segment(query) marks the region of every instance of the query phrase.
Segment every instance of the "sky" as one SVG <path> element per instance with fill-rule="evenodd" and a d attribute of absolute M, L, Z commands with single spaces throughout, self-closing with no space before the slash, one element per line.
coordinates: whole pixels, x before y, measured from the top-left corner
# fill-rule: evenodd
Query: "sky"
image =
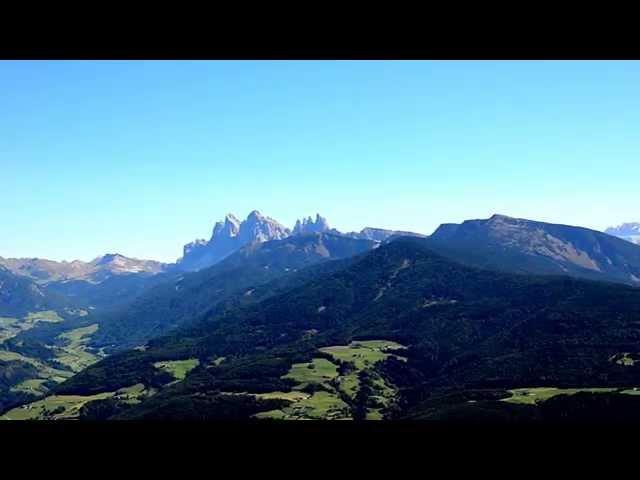
<path fill-rule="evenodd" d="M 601 229 L 624 222 L 640 221 L 638 198 L 640 178 L 640 62 L 505 61 L 0 61 L 0 176 L 2 183 L 0 256 L 90 260 L 106 252 L 174 262 L 188 241 L 210 237 L 214 223 L 230 212 L 243 219 L 254 208 L 292 228 L 296 219 L 319 213 L 334 227 L 347 232 L 368 226 L 430 233 L 440 224 L 498 214 Z"/>

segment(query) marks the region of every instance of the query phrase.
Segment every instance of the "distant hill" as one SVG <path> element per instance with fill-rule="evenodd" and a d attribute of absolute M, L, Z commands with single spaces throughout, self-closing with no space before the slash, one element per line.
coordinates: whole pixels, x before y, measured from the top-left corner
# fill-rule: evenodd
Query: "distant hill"
<path fill-rule="evenodd" d="M 59 262 L 36 258 L 0 258 L 0 264 L 17 275 L 22 275 L 42 284 L 60 281 L 85 281 L 93 283 L 99 283 L 112 276 L 130 274 L 155 274 L 164 270 L 165 264 L 155 261 L 129 258 L 119 254 L 108 254 L 88 262 L 83 262 L 78 260 L 70 262 Z"/>
<path fill-rule="evenodd" d="M 31 312 L 60 308 L 63 308 L 66 303 L 65 298 L 56 294 L 49 294 L 40 286 L 30 279 L 19 275 L 14 274 L 4 267 L 0 265 L 0 316 L 11 317 L 21 317 L 26 315 Z"/>
<path fill-rule="evenodd" d="M 585 228 L 547 223 L 498 215 L 485 220 L 469 220 L 459 224 L 442 224 L 427 240 L 431 248 L 442 254 L 471 265 L 514 272 L 542 274 L 559 274 L 599 280 L 619 282 L 640 286 L 640 247 L 604 233 Z"/>

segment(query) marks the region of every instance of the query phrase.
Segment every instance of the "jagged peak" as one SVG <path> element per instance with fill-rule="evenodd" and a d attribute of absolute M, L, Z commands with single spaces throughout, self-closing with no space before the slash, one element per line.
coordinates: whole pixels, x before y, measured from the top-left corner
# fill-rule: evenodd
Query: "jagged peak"
<path fill-rule="evenodd" d="M 96 259 L 96 263 L 101 264 L 108 263 L 113 261 L 117 259 L 128 259 L 125 256 L 118 253 L 108 253 Z"/>
<path fill-rule="evenodd" d="M 311 216 L 301 218 L 302 220 L 298 219 L 293 229 L 293 234 L 302 234 L 311 233 L 322 232 L 330 230 L 327 220 L 318 213 L 316 213 L 315 221 Z"/>
<path fill-rule="evenodd" d="M 640 222 L 627 222 L 619 224 L 613 227 L 610 227 L 605 230 L 605 233 L 619 233 L 617 234 L 631 233 L 640 234 Z"/>
<path fill-rule="evenodd" d="M 247 217 L 247 220 L 251 219 L 262 220 L 265 218 L 258 210 L 254 210 L 250 212 Z"/>
<path fill-rule="evenodd" d="M 231 213 L 227 213 L 224 219 L 226 224 L 227 223 L 238 224 L 241 222 L 240 221 L 235 215 Z"/>

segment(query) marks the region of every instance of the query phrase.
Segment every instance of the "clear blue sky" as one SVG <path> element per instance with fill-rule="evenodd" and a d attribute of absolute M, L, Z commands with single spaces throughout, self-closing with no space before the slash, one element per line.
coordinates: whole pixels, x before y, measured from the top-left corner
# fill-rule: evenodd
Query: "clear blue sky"
<path fill-rule="evenodd" d="M 291 227 L 297 218 L 321 212 L 339 230 L 354 230 L 374 226 L 429 233 L 441 223 L 488 217 L 494 213 L 602 229 L 619 222 L 640 220 L 640 62 L 77 62 L 41 62 L 0 62 L 0 165 L 2 181 L 0 256 L 87 260 L 108 252 L 171 261 L 180 256 L 183 243 L 210 235 L 214 222 L 230 211 L 243 218 L 255 208 Z"/>

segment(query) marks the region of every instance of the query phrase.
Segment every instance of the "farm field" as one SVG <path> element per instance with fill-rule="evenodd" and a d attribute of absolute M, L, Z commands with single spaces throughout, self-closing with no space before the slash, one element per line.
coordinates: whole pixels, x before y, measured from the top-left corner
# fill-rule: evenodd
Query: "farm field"
<path fill-rule="evenodd" d="M 38 369 L 40 378 L 47 380 L 52 380 L 56 382 L 60 382 L 71 376 L 72 372 L 52 367 L 37 359 L 14 352 L 5 350 L 0 350 L 0 360 L 7 361 L 21 361 L 32 365 Z"/>
<path fill-rule="evenodd" d="M 355 368 L 348 374 L 341 377 L 338 381 L 338 388 L 348 395 L 349 397 L 354 398 L 360 388 L 358 375 L 362 371 L 391 356 L 406 362 L 406 358 L 396 354 L 406 347 L 395 342 L 380 340 L 371 340 L 369 341 L 355 341 L 345 346 L 336 346 L 321 348 L 320 351 L 329 354 L 339 361 L 352 363 Z M 379 376 L 374 374 L 374 382 L 380 390 L 382 399 L 381 403 L 386 403 L 384 399 L 395 396 L 395 392 Z"/>
<path fill-rule="evenodd" d="M 537 387 L 535 388 L 521 388 L 509 390 L 512 395 L 513 396 L 500 400 L 506 402 L 511 403 L 533 405 L 537 403 L 545 401 L 557 395 L 571 395 L 580 392 L 605 393 L 614 392 L 618 390 L 617 388 L 601 388 L 597 387 L 591 388 L 566 388 L 544 387 Z"/>
<path fill-rule="evenodd" d="M 299 390 L 304 388 L 310 384 L 327 385 L 327 382 L 338 376 L 337 365 L 323 358 L 316 358 L 308 363 L 303 363 L 293 364 L 290 370 L 286 375 L 281 378 L 286 379 L 291 379 L 299 384 L 293 388 Z"/>
<path fill-rule="evenodd" d="M 91 337 L 98 329 L 98 324 L 93 324 L 86 327 L 77 328 L 61 334 L 57 338 L 65 342 L 65 346 L 56 347 L 56 360 L 74 373 L 76 373 L 99 360 L 100 356 L 88 351 L 86 346 Z"/>
<path fill-rule="evenodd" d="M 155 367 L 166 371 L 173 375 L 176 381 L 183 380 L 190 371 L 197 367 L 200 363 L 198 359 L 194 358 L 190 359 L 174 361 L 165 361 L 153 363 Z"/>
<path fill-rule="evenodd" d="M 35 327 L 39 322 L 58 323 L 64 321 L 55 311 L 42 311 L 28 314 L 23 320 L 4 317 L 0 320 L 0 361 L 9 362 L 18 362 L 35 368 L 29 369 L 29 373 L 19 379 L 13 384 L 9 384 L 9 391 L 13 394 L 25 393 L 40 396 L 46 395 L 50 390 L 53 384 L 63 382 L 74 374 L 99 360 L 102 356 L 88 351 L 87 344 L 91 335 L 97 331 L 98 325 L 96 324 L 67 331 L 58 335 L 51 344 L 44 345 L 49 353 L 41 356 L 36 356 L 12 350 L 12 346 L 1 345 L 2 343 L 23 332 Z M 20 341 L 15 343 L 20 346 Z"/>
<path fill-rule="evenodd" d="M 47 393 L 48 389 L 44 385 L 47 381 L 47 379 L 41 378 L 31 379 L 25 380 L 11 388 L 11 391 L 16 392 L 21 392 L 28 393 L 36 395 L 43 395 Z"/>
<path fill-rule="evenodd" d="M 319 391 L 306 398 L 293 402 L 290 406 L 280 410 L 275 410 L 256 414 L 256 418 L 265 418 L 299 420 L 309 419 L 312 420 L 335 420 L 340 419 L 347 420 L 352 419 L 350 411 L 349 405 L 343 401 L 334 392 Z"/>
<path fill-rule="evenodd" d="M 150 396 L 156 393 L 156 390 L 152 388 L 147 388 L 143 383 L 139 383 L 128 387 L 122 388 L 116 391 L 112 397 L 116 399 L 128 404 L 136 404 L 140 403 L 142 398 Z"/>
<path fill-rule="evenodd" d="M 321 348 L 320 351 L 327 353 L 339 360 L 354 363 L 357 369 L 363 369 L 377 362 L 385 359 L 391 356 L 405 360 L 405 358 L 396 354 L 406 347 L 390 341 L 372 340 L 370 341 L 355 341 L 345 346 L 334 346 Z"/>
<path fill-rule="evenodd" d="M 323 353 L 331 355 L 335 360 L 331 362 L 325 358 L 315 358 L 310 362 L 293 364 L 287 374 L 281 378 L 296 381 L 292 392 L 275 392 L 256 394 L 257 398 L 277 398 L 291 401 L 288 407 L 257 414 L 254 417 L 263 419 L 324 420 L 353 419 L 352 407 L 360 388 L 360 375 L 366 372 L 368 384 L 372 393 L 367 400 L 366 419 L 373 420 L 380 420 L 384 418 L 383 410 L 395 401 L 397 394 L 397 389 L 385 381 L 375 369 L 375 364 L 392 356 L 406 361 L 405 357 L 399 357 L 396 353 L 405 347 L 394 342 L 379 340 L 352 342 L 348 345 L 339 345 L 318 349 Z M 344 374 L 340 375 L 340 362 L 350 365 Z"/>
<path fill-rule="evenodd" d="M 141 399 L 156 393 L 154 389 L 148 389 L 140 383 L 120 389 L 115 392 L 107 392 L 88 396 L 72 395 L 53 395 L 10 410 L 0 417 L 0 420 L 70 420 L 77 419 L 81 408 L 89 402 L 96 400 L 101 400 L 113 398 L 129 404 L 135 404 L 140 403 Z"/>
<path fill-rule="evenodd" d="M 32 312 L 22 319 L 9 317 L 0 317 L 0 344 L 7 340 L 16 336 L 20 333 L 35 327 L 37 323 L 42 322 L 58 323 L 64 320 L 54 311 L 42 311 L 40 312 Z"/>
<path fill-rule="evenodd" d="M 0 418 L 3 420 L 38 420 L 49 419 L 56 420 L 77 418 L 81 407 L 85 404 L 91 401 L 109 398 L 113 396 L 113 392 L 107 392 L 89 396 L 67 395 L 61 396 L 53 395 L 29 404 L 18 407 L 8 411 Z"/>

